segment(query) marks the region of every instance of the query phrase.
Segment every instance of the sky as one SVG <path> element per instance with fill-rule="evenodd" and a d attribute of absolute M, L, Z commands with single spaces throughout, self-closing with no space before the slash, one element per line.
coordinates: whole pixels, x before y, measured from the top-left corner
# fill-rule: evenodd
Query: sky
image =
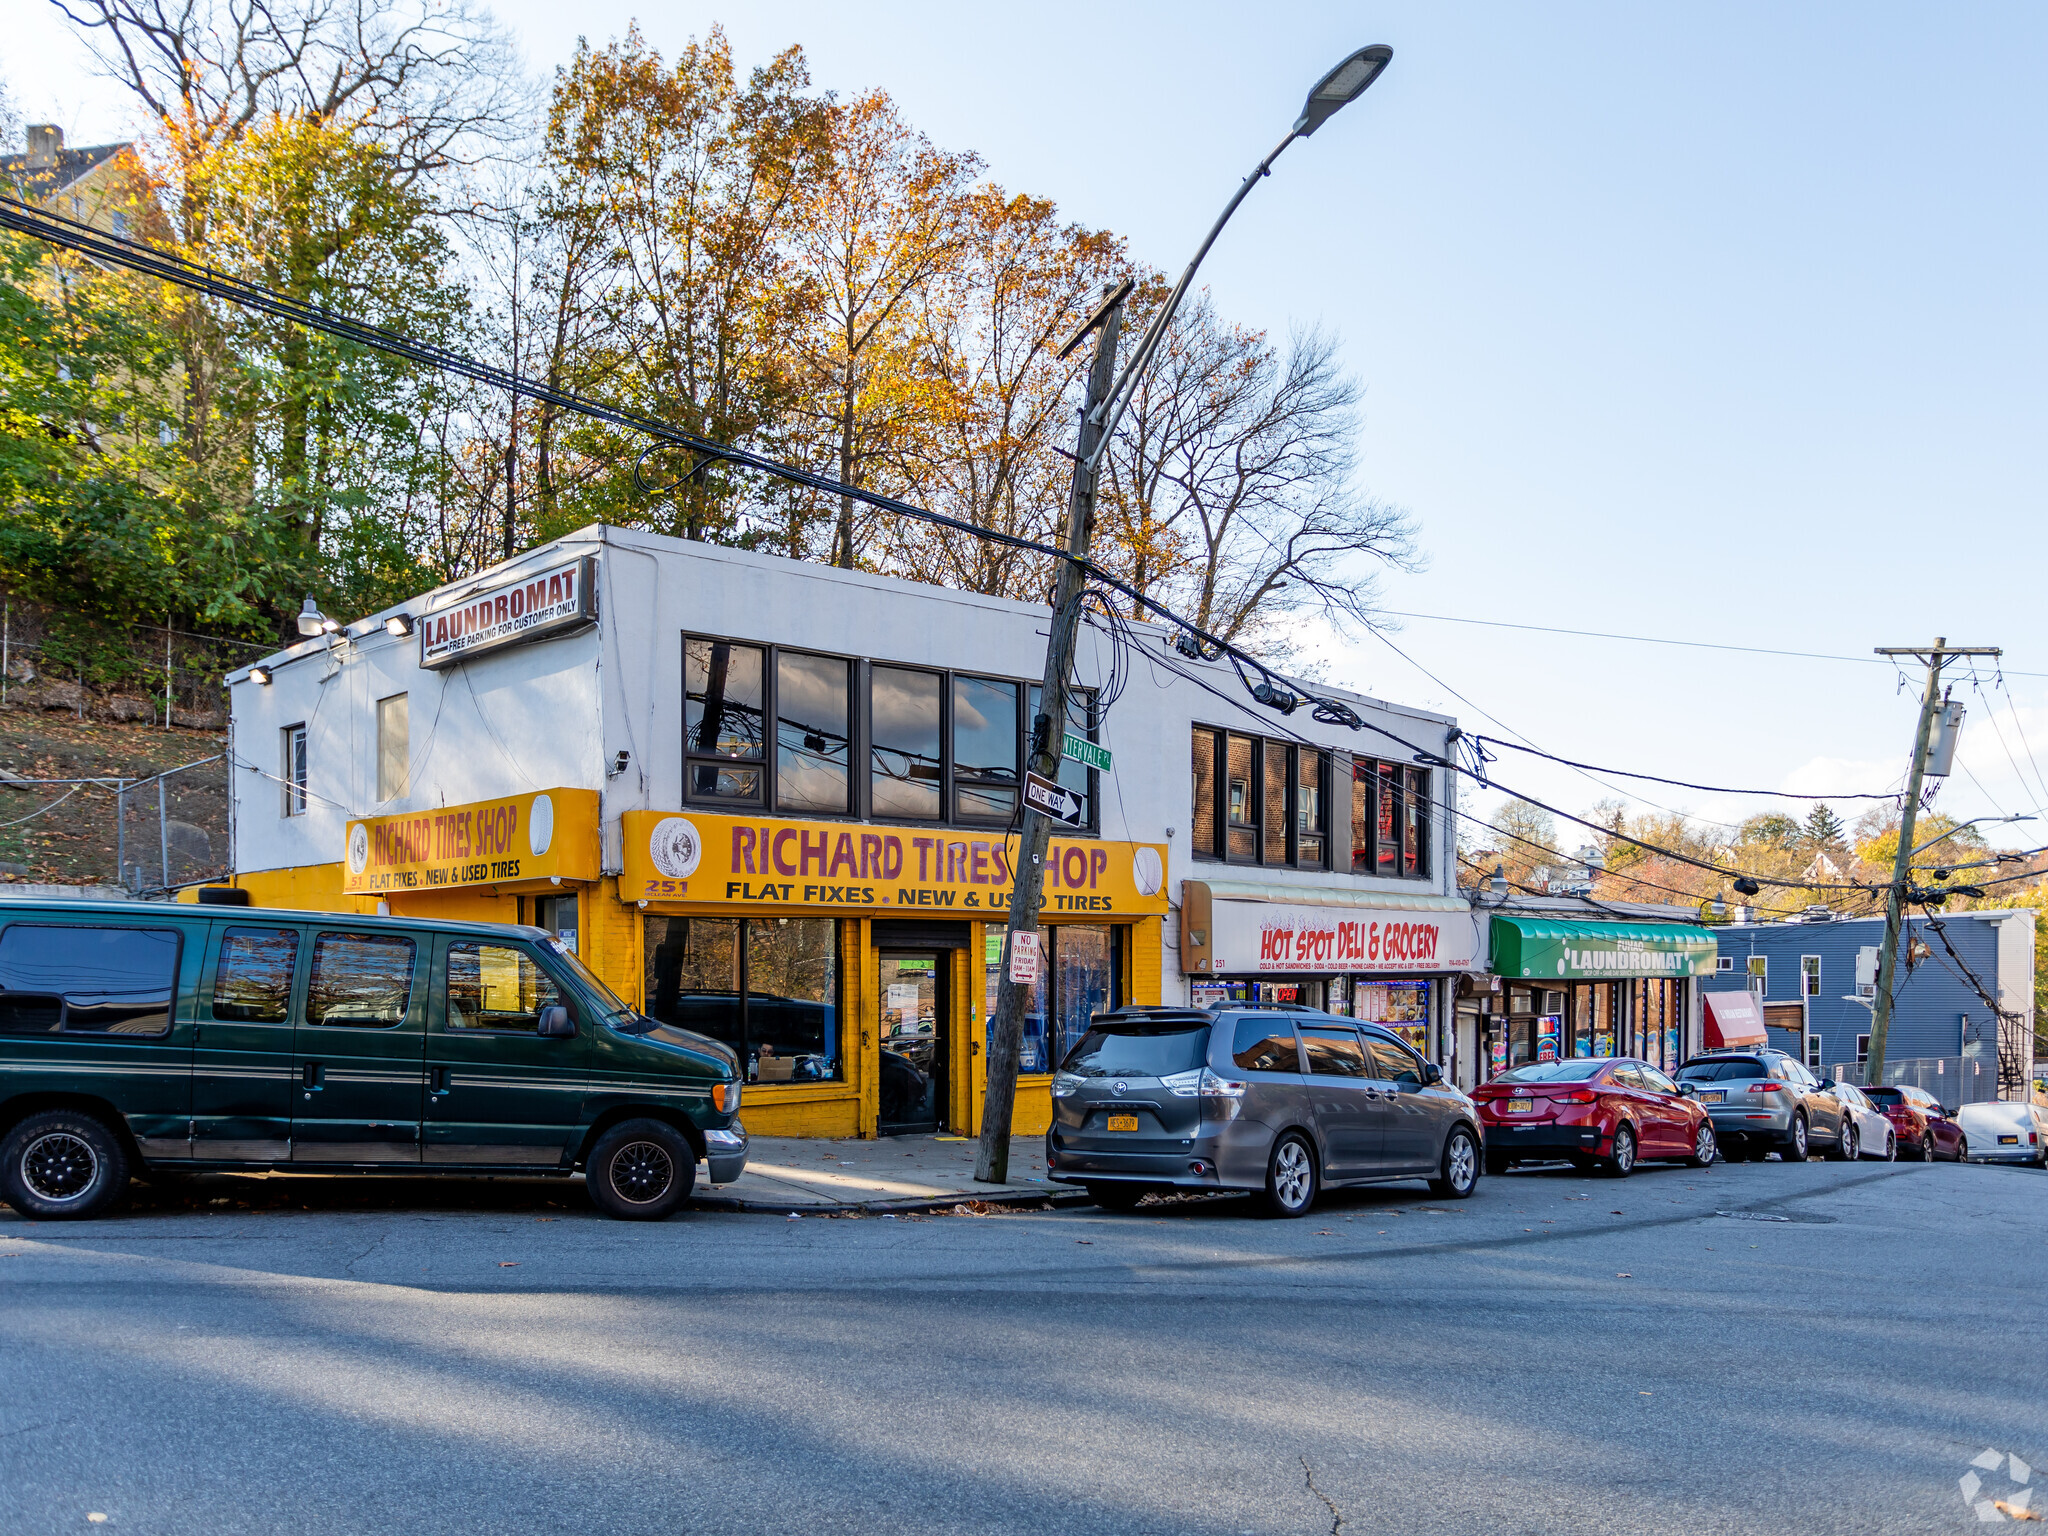
<path fill-rule="evenodd" d="M 1118 231 L 1142 260 L 1177 271 L 1241 178 L 1286 132 L 1309 85 L 1356 46 L 1388 42 L 1394 61 L 1368 94 L 1282 158 L 1218 243 L 1203 272 L 1222 314 L 1282 336 L 1300 324 L 1331 327 L 1363 387 L 1362 488 L 1416 516 L 1428 569 L 1381 576 L 1386 640 L 1311 625 L 1302 637 L 1332 682 L 1455 715 L 1466 729 L 1594 765 L 1712 786 L 1836 795 L 1895 791 L 1905 772 L 1923 669 L 1874 659 L 1873 646 L 1951 642 L 2004 647 L 2003 663 L 1951 669 L 1969 711 L 1956 769 L 1935 803 L 1950 816 L 2038 815 L 2037 825 L 1986 829 L 2002 847 L 2048 844 L 2048 626 L 2038 601 L 2048 357 L 2048 94 L 2039 89 L 2048 7 L 1825 4 L 1100 5 L 1070 8 L 749 0 L 745 5 L 499 2 L 537 76 L 634 20 L 665 53 L 723 24 L 744 67 L 801 43 L 816 85 L 848 94 L 881 86 L 937 144 L 978 153 L 1001 186 L 1054 198 L 1074 221 Z M 26 119 L 63 123 L 73 143 L 106 140 L 133 126 L 128 101 L 95 78 L 52 6 L 11 0 L 1 69 Z M 1718 822 L 1805 804 L 1600 778 L 1500 748 L 1496 782 L 1574 812 L 1627 787 L 1635 810 L 1678 809 Z M 1477 793 L 1465 809 L 1485 816 L 1499 795 Z M 1692 644 L 1588 638 L 1562 629 Z"/>

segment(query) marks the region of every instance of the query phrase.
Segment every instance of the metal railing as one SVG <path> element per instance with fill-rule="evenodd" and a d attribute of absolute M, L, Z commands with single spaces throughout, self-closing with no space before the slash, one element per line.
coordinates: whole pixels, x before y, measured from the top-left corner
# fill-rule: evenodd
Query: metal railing
<path fill-rule="evenodd" d="M 1956 1056 L 1886 1060 L 1880 1084 L 1866 1082 L 1867 1062 L 1836 1063 L 1826 1069 L 1828 1076 L 1858 1086 L 1909 1086 L 1921 1089 L 1951 1110 L 1967 1103 L 1996 1101 L 2000 1097 L 1997 1059 L 1987 1056 L 1970 1057 Z"/>

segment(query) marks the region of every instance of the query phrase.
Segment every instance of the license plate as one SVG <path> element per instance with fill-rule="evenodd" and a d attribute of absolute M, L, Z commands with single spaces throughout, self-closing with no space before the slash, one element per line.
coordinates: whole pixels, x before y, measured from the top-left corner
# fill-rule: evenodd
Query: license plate
<path fill-rule="evenodd" d="M 2018 1141 L 2017 1135 L 2000 1135 L 1997 1139 L 1999 1145 L 2017 1145 Z"/>
<path fill-rule="evenodd" d="M 1711 1103 L 1719 1103 L 1725 1100 L 1725 1091 L 1712 1091 L 1702 1092 L 1699 1096 L 1702 1102 Z"/>
<path fill-rule="evenodd" d="M 1139 1128 L 1139 1118 L 1134 1114 L 1111 1114 L 1106 1117 L 1106 1129 L 1111 1132 L 1136 1132 Z"/>
<path fill-rule="evenodd" d="M 1511 1113 L 1527 1113 L 1533 1111 L 1533 1100 L 1529 1098 L 1510 1098 L 1506 1104 L 1506 1112 Z"/>

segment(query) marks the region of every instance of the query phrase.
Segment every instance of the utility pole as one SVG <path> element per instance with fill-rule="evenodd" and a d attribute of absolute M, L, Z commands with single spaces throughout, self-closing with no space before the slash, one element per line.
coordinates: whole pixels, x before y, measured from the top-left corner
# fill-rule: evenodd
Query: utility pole
<path fill-rule="evenodd" d="M 1127 279 L 1111 292 L 1059 355 L 1069 356 L 1092 329 L 1102 331 L 1088 381 L 1070 498 L 1065 553 L 1058 576 L 1040 711 L 1033 722 L 1029 769 L 1049 780 L 1056 776 L 1068 719 L 1067 683 L 1085 583 L 1083 566 L 1091 539 L 1099 464 L 1124 409 L 1206 255 L 1234 213 L 1290 143 L 1313 135 L 1330 117 L 1363 94 L 1385 69 L 1393 50 L 1382 44 L 1354 51 L 1316 83 L 1289 132 L 1241 184 L 1211 228 L 1169 296 L 1155 314 L 1124 372 L 1116 373 L 1115 361 L 1123 304 L 1135 285 Z M 1023 1019 L 1032 984 L 1011 980 L 1020 934 L 1035 949 L 1044 857 L 1050 840 L 1051 819 L 1026 803 L 1018 840 L 997 1005 L 989 1024 L 983 1118 L 975 1174 L 977 1182 L 1005 1183 Z"/>
<path fill-rule="evenodd" d="M 1885 932 L 1879 954 L 1879 968 L 1864 1082 L 1871 1085 L 1882 1081 L 1905 894 L 1910 882 L 1910 867 L 1915 848 L 1913 839 L 1932 725 L 1941 704 L 1940 679 L 1945 658 L 1953 656 L 2000 656 L 1998 647 L 1947 647 L 1944 637 L 1937 637 L 1932 647 L 1878 647 L 1876 655 L 1925 657 L 1929 669 L 1917 721 L 1912 759 L 1906 787 L 1892 878 L 1887 894 Z"/>
<path fill-rule="evenodd" d="M 1068 355 L 1093 328 L 1100 330 L 1082 410 L 1064 547 L 1069 558 L 1060 564 L 1038 715 L 1032 720 L 1028 769 L 1048 780 L 1057 777 L 1068 712 L 1068 684 L 1085 583 L 1083 566 L 1091 546 L 1099 465 L 1096 449 L 1103 439 L 1124 304 L 1134 285 L 1128 278 L 1116 287 L 1062 352 Z M 1014 980 L 1011 960 L 1022 932 L 1036 945 L 1044 861 L 1051 835 L 1051 817 L 1027 803 L 1013 857 L 1013 880 L 997 999 L 988 1034 L 984 1107 L 975 1178 L 982 1182 L 1005 1183 L 1020 1051 L 1023 1021 L 1036 983 Z"/>

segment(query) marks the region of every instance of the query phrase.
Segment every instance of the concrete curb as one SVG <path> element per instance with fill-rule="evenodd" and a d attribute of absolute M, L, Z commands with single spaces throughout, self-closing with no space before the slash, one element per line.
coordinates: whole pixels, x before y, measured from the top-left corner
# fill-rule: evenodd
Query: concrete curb
<path fill-rule="evenodd" d="M 964 1192 L 937 1198 L 834 1202 L 830 1204 L 807 1204 L 776 1203 L 715 1194 L 693 1194 L 683 1209 L 716 1212 L 811 1216 L 823 1217 L 854 1212 L 865 1214 L 914 1214 L 948 1209 L 968 1203 L 996 1206 L 1026 1205 L 1044 1202 L 1060 1207 L 1092 1204 L 1085 1191 L 1057 1187 L 1042 1192 L 1013 1190 L 984 1193 Z"/>

